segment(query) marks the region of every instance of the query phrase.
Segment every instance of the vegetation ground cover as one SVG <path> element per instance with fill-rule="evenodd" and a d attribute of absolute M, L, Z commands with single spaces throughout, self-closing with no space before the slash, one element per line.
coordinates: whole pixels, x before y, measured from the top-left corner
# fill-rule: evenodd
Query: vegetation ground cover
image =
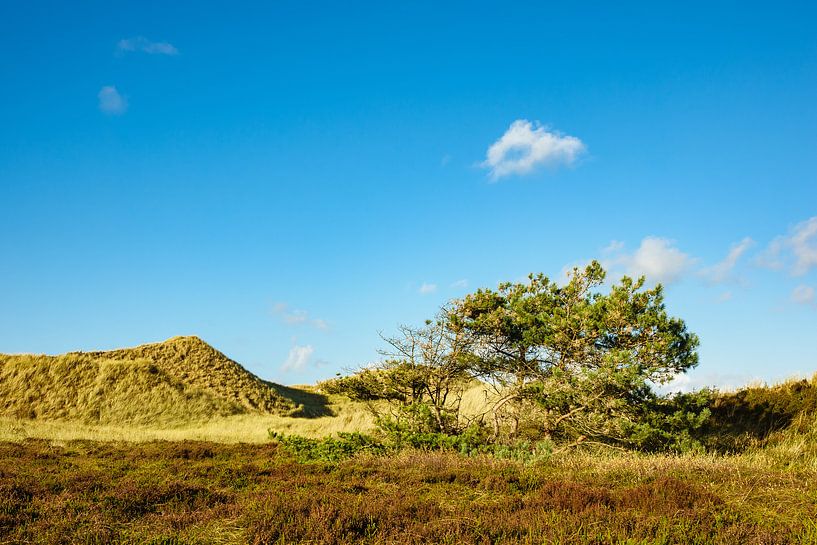
<path fill-rule="evenodd" d="M 571 543 L 805 543 L 817 541 L 817 501 L 815 469 L 804 464 L 789 468 L 762 454 L 737 456 L 589 455 L 574 452 L 531 464 L 438 452 L 404 451 L 394 457 L 359 456 L 336 463 L 299 463 L 276 445 L 231 445 L 197 442 L 109 443 L 75 442 L 57 445 L 46 441 L 0 443 L 0 543 Z"/>

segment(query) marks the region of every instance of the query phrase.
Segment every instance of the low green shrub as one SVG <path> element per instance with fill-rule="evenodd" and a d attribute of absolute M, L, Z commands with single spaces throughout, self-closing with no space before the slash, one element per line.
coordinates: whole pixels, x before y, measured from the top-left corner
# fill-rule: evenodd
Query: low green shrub
<path fill-rule="evenodd" d="M 696 392 L 676 394 L 664 397 L 655 397 L 641 408 L 639 418 L 632 421 L 625 427 L 625 436 L 624 447 L 647 452 L 692 453 L 701 453 L 705 451 L 706 429 L 711 417 L 711 406 L 716 393 L 708 388 Z"/>
<path fill-rule="evenodd" d="M 390 430 L 383 442 L 361 433 L 339 433 L 337 438 L 312 439 L 296 435 L 288 435 L 269 430 L 270 438 L 300 462 L 308 463 L 313 462 L 336 463 L 362 453 L 377 455 L 385 455 L 405 449 L 413 450 L 453 452 L 469 457 L 484 455 L 492 456 L 496 458 L 528 463 L 546 460 L 553 453 L 553 443 L 548 440 L 534 441 L 520 440 L 510 444 L 489 443 L 484 434 L 484 430 L 478 427 L 472 427 L 457 435 L 450 435 L 432 432 L 412 432 L 404 430 Z"/>
<path fill-rule="evenodd" d="M 324 462 L 335 463 L 360 453 L 379 454 L 385 454 L 388 449 L 384 444 L 364 434 L 353 432 L 339 432 L 337 438 L 329 437 L 318 439 L 312 439 L 296 435 L 289 435 L 269 430 L 269 437 L 301 462 Z"/>

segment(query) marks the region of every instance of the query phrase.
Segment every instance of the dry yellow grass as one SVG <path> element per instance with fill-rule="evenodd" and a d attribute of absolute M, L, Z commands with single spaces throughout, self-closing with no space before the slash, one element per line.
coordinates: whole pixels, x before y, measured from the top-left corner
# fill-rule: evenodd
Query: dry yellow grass
<path fill-rule="evenodd" d="M 7 418 L 67 421 L 88 425 L 154 427 L 178 426 L 243 414 L 281 414 L 296 410 L 296 404 L 279 394 L 274 387 L 251 374 L 238 364 L 195 337 L 178 337 L 165 342 L 106 352 L 72 353 L 59 356 L 29 355 L 0 355 L 0 416 Z"/>
<path fill-rule="evenodd" d="M 136 425 L 125 423 L 100 424 L 71 420 L 23 419 L 0 416 L 0 441 L 20 441 L 30 438 L 47 439 L 59 442 L 78 440 L 108 441 L 197 440 L 230 443 L 246 442 L 251 443 L 261 443 L 269 440 L 268 430 L 317 438 L 342 432 L 360 431 L 364 432 L 374 429 L 373 417 L 364 404 L 349 401 L 339 396 L 331 396 L 323 410 L 327 415 L 313 418 L 254 413 L 233 415 L 183 423 L 175 422 L 165 425 L 154 423 L 147 425 Z"/>
<path fill-rule="evenodd" d="M 175 337 L 163 342 L 143 345 L 131 348 L 100 352 L 80 353 L 78 355 L 122 361 L 150 360 L 171 379 L 179 383 L 193 387 L 216 397 L 238 405 L 249 411 L 273 413 L 294 408 L 290 402 L 276 392 L 273 385 L 263 381 L 226 356 L 195 336 Z M 77 353 L 65 355 L 70 357 Z"/>
<path fill-rule="evenodd" d="M 324 415 L 312 417 L 254 413 L 212 417 L 186 421 L 168 417 L 165 422 L 154 420 L 145 424 L 122 422 L 91 422 L 78 419 L 16 418 L 10 416 L 0 417 L 0 441 L 21 441 L 29 438 L 46 439 L 59 442 L 78 440 L 108 441 L 197 440 L 227 443 L 261 443 L 269 440 L 268 430 L 314 438 L 335 435 L 339 432 L 369 432 L 375 430 L 374 417 L 365 403 L 351 401 L 340 395 L 321 396 L 307 386 L 281 388 L 286 395 L 303 404 L 303 411 Z M 491 395 L 484 386 L 475 385 L 463 395 L 462 407 L 465 414 L 478 414 L 484 410 L 487 395 Z M 311 404 L 309 399 L 324 399 L 319 406 Z"/>

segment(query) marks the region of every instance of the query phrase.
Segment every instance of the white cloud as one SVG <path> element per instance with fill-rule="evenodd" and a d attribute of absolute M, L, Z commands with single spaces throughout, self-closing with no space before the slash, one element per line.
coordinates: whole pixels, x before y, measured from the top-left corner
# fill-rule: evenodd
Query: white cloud
<path fill-rule="evenodd" d="M 717 301 L 719 303 L 724 303 L 729 301 L 733 299 L 733 293 L 730 291 L 724 291 L 718 296 Z"/>
<path fill-rule="evenodd" d="M 297 310 L 297 309 L 290 312 L 284 313 L 281 318 L 288 324 L 301 324 L 306 322 L 308 318 L 308 313 L 303 310 Z"/>
<path fill-rule="evenodd" d="M 290 350 L 287 359 L 280 368 L 284 371 L 297 371 L 303 369 L 309 362 L 311 357 L 314 352 L 314 348 L 310 345 L 298 346 L 300 345 L 293 345 Z"/>
<path fill-rule="evenodd" d="M 465 289 L 468 287 L 469 283 L 467 279 L 461 279 L 454 282 L 450 285 L 451 288 L 460 289 Z"/>
<path fill-rule="evenodd" d="M 436 292 L 437 288 L 437 285 L 432 283 L 426 283 L 424 282 L 417 291 L 422 295 L 427 295 Z"/>
<path fill-rule="evenodd" d="M 128 105 L 127 101 L 118 91 L 115 86 L 103 86 L 98 94 L 98 108 L 104 113 L 111 115 L 122 115 L 127 109 Z"/>
<path fill-rule="evenodd" d="M 572 164 L 586 148 L 580 139 L 550 131 L 536 123 L 521 119 L 513 122 L 505 133 L 489 147 L 485 161 L 481 163 L 482 167 L 489 169 L 491 178 L 496 179 L 513 174 L 520 175 L 530 173 L 538 167 L 544 165 Z"/>
<path fill-rule="evenodd" d="M 779 270 L 784 268 L 788 265 L 793 276 L 800 276 L 804 275 L 817 266 L 817 215 L 794 226 L 787 235 L 778 237 L 773 240 L 762 255 L 757 260 L 758 265 L 768 268 Z"/>
<path fill-rule="evenodd" d="M 290 309 L 288 304 L 280 302 L 273 305 L 273 314 L 277 315 L 283 322 L 289 325 L 308 325 L 324 331 L 329 329 L 328 322 L 320 318 L 313 318 L 307 311 L 299 309 Z"/>
<path fill-rule="evenodd" d="M 325 320 L 318 318 L 314 318 L 311 322 L 314 327 L 321 330 L 328 330 L 329 328 L 329 324 Z"/>
<path fill-rule="evenodd" d="M 780 254 L 783 252 L 783 237 L 778 237 L 770 243 L 766 249 L 754 260 L 755 264 L 761 267 L 774 270 L 781 270 L 785 267 Z"/>
<path fill-rule="evenodd" d="M 794 303 L 810 306 L 817 306 L 817 294 L 812 286 L 799 285 L 792 291 L 791 298 Z"/>
<path fill-rule="evenodd" d="M 722 283 L 732 279 L 732 272 L 740 259 L 745 253 L 750 248 L 754 245 L 754 241 L 750 237 L 746 237 L 739 242 L 732 245 L 728 254 L 722 261 L 711 267 L 706 268 L 701 271 L 701 275 L 712 283 Z"/>
<path fill-rule="evenodd" d="M 740 373 L 722 373 L 716 372 L 702 373 L 697 370 L 693 370 L 688 373 L 677 375 L 673 380 L 666 384 L 657 386 L 658 391 L 664 393 L 689 392 L 708 387 L 712 387 L 722 391 L 733 391 L 760 382 L 758 378 L 748 374 Z"/>
<path fill-rule="evenodd" d="M 157 54 L 174 56 L 179 53 L 177 48 L 168 42 L 154 42 L 142 36 L 132 38 L 122 39 L 117 44 L 117 50 L 120 52 L 142 52 L 150 54 Z"/>
<path fill-rule="evenodd" d="M 676 281 L 694 265 L 695 259 L 675 247 L 673 241 L 657 237 L 645 237 L 638 248 L 633 254 L 621 254 L 613 257 L 607 262 L 608 267 L 623 267 L 626 274 L 634 277 L 645 276 L 648 283 L 661 283 L 668 284 Z"/>
<path fill-rule="evenodd" d="M 795 258 L 795 263 L 791 273 L 798 276 L 806 274 L 812 268 L 817 266 L 817 215 L 797 225 L 794 229 L 787 242 Z"/>
<path fill-rule="evenodd" d="M 624 249 L 625 243 L 621 241 L 616 240 L 612 240 L 601 252 L 605 255 L 615 254 L 613 253 L 619 252 Z"/>

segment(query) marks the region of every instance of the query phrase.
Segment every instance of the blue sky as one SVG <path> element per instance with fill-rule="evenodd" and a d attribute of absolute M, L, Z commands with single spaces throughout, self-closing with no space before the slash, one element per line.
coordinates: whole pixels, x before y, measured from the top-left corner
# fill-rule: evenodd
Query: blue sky
<path fill-rule="evenodd" d="M 378 332 L 389 334 L 401 323 L 418 324 L 449 299 L 536 271 L 560 278 L 565 269 L 597 257 L 616 275 L 644 273 L 667 286 L 667 307 L 701 337 L 701 364 L 681 385 L 738 385 L 754 378 L 771 380 L 817 372 L 814 342 L 817 337 L 817 11 L 807 3 L 683 3 L 671 8 L 646 3 L 409 3 L 397 8 L 386 3 L 272 2 L 253 4 L 107 2 L 74 4 L 34 2 L 3 2 L 0 20 L 0 352 L 54 353 L 140 344 L 183 334 L 197 334 L 263 377 L 285 383 L 308 383 L 377 358 Z"/>

